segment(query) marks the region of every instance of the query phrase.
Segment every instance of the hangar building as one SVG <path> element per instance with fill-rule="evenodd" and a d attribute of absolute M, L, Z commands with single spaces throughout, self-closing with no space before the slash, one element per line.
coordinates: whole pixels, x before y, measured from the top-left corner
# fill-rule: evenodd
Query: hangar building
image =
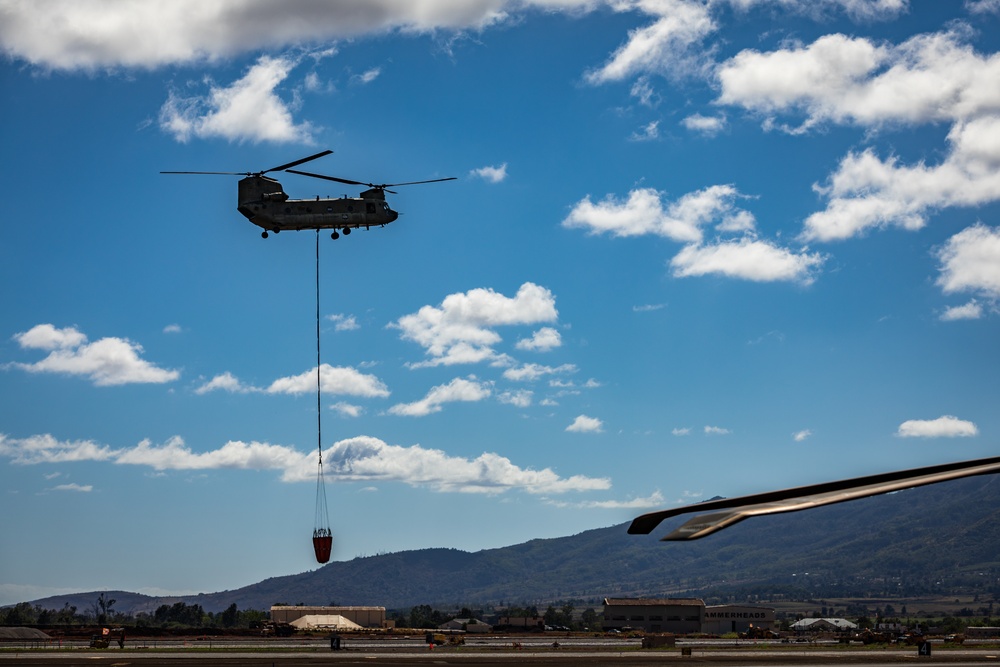
<path fill-rule="evenodd" d="M 732 632 L 747 632 L 751 626 L 772 630 L 776 622 L 774 609 L 736 605 L 706 606 L 703 600 L 692 598 L 605 598 L 604 603 L 604 613 L 602 626 L 605 630 L 614 629 L 633 629 L 652 633 L 667 632 L 678 634 L 698 633 L 721 634 Z"/>

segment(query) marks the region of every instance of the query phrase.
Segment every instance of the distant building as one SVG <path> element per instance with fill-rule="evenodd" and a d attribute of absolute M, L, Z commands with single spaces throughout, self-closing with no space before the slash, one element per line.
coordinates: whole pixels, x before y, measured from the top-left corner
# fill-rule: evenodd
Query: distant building
<path fill-rule="evenodd" d="M 622 630 L 627 628 L 649 632 L 667 632 L 682 634 L 701 632 L 704 617 L 705 603 L 700 599 L 686 598 L 662 599 L 640 598 L 604 598 L 604 613 L 602 625 L 605 630 L 617 629 Z"/>
<path fill-rule="evenodd" d="M 530 617 L 522 617 L 500 616 L 497 621 L 497 627 L 512 630 L 522 630 L 526 631 L 535 630 L 543 631 L 545 623 L 543 618 L 538 616 Z"/>
<path fill-rule="evenodd" d="M 839 618 L 806 618 L 796 622 L 790 626 L 793 631 L 798 632 L 844 632 L 853 631 L 858 629 L 858 625 L 845 619 Z"/>
<path fill-rule="evenodd" d="M 719 605 L 704 607 L 704 619 L 700 631 L 710 634 L 744 633 L 749 631 L 751 627 L 772 630 L 775 625 L 775 609 L 734 605 Z"/>
<path fill-rule="evenodd" d="M 390 627 L 391 623 L 387 624 L 384 607 L 343 606 L 285 606 L 272 606 L 270 610 L 270 617 L 273 622 L 291 624 L 298 619 L 308 615 L 321 616 L 331 616 L 338 615 L 364 628 L 383 628 Z"/>
<path fill-rule="evenodd" d="M 477 619 L 471 618 L 456 618 L 438 626 L 439 629 L 446 630 L 463 630 L 469 633 L 486 633 L 492 631 L 492 626 Z"/>

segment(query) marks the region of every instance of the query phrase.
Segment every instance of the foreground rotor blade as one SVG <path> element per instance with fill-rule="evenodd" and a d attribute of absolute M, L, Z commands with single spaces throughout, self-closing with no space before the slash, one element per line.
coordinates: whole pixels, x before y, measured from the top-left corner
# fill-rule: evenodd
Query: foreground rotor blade
<path fill-rule="evenodd" d="M 377 187 L 372 184 L 330 176 L 301 171 L 290 169 L 285 169 L 289 173 L 301 175 L 348 184 L 353 185 L 360 185 L 372 187 Z"/>
<path fill-rule="evenodd" d="M 311 161 L 332 153 L 332 150 L 326 150 L 311 156 L 294 161 L 289 163 L 260 172 L 262 174 L 274 171 L 282 171 L 287 170 L 291 167 Z"/>
<path fill-rule="evenodd" d="M 701 538 L 753 516 L 797 511 L 920 486 L 972 476 L 1000 473 L 1000 457 L 982 459 L 946 464 L 799 487 L 727 499 L 715 500 L 682 507 L 645 514 L 634 519 L 628 530 L 629 534 L 649 534 L 665 519 L 688 513 L 703 512 L 664 537 L 661 541 L 690 540 Z"/>

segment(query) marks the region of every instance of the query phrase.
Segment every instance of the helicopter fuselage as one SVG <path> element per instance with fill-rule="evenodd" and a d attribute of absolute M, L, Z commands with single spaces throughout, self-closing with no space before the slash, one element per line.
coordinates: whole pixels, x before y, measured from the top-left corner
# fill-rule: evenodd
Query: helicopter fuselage
<path fill-rule="evenodd" d="M 385 201 L 384 190 L 376 188 L 365 191 L 358 197 L 299 199 L 290 199 L 277 180 L 264 176 L 252 175 L 239 181 L 238 211 L 251 222 L 265 230 L 262 234 L 266 239 L 267 231 L 276 233 L 286 230 L 332 229 L 336 239 L 338 229 L 349 235 L 351 228 L 383 226 L 396 220 L 399 216 Z"/>

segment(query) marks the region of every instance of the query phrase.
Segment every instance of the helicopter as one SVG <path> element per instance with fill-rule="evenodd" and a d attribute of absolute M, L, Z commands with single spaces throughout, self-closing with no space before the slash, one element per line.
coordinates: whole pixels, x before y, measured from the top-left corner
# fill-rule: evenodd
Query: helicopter
<path fill-rule="evenodd" d="M 238 182 L 238 211 L 252 223 L 262 228 L 261 237 L 267 239 L 270 231 L 276 234 L 285 230 L 332 229 L 331 238 L 337 240 L 341 233 L 349 235 L 352 229 L 363 227 L 367 230 L 374 226 L 382 227 L 396 220 L 400 214 L 390 208 L 385 199 L 385 192 L 396 194 L 391 187 L 457 180 L 453 177 L 391 184 L 375 184 L 295 170 L 291 168 L 333 153 L 332 149 L 285 164 L 256 172 L 162 171 L 161 174 L 195 174 L 240 175 L 245 177 Z M 352 185 L 369 187 L 357 197 L 290 199 L 279 181 L 264 174 L 281 171 Z"/>

